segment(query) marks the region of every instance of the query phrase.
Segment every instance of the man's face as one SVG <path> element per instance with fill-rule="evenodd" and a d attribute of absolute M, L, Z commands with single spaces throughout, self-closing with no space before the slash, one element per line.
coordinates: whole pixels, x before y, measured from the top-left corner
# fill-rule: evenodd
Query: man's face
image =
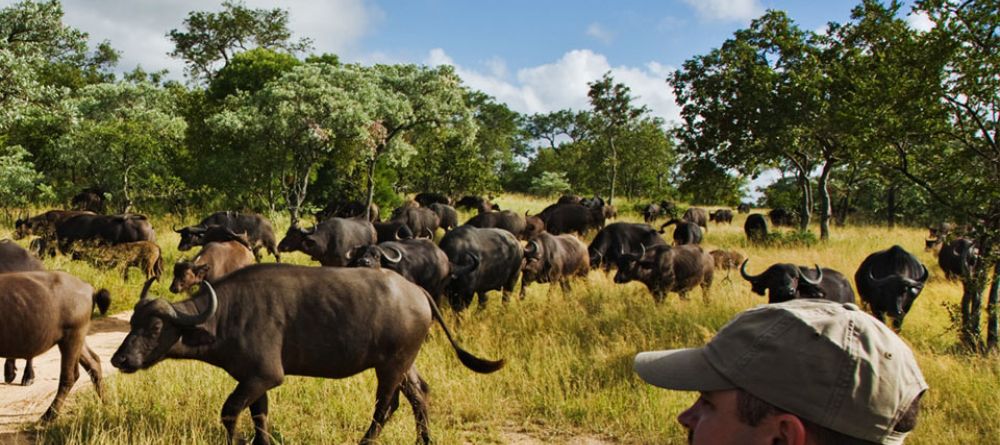
<path fill-rule="evenodd" d="M 739 444 L 749 445 L 772 443 L 773 435 L 767 434 L 772 432 L 767 419 L 755 427 L 747 424 L 740 420 L 737 409 L 737 390 L 716 391 L 702 392 L 700 396 L 691 407 L 680 414 L 677 419 L 688 431 L 688 444 L 716 445 Z"/>

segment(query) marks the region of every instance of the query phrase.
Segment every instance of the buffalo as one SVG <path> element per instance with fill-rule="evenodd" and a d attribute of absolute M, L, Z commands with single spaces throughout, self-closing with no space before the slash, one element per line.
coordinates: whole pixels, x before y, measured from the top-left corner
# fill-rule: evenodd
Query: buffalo
<path fill-rule="evenodd" d="M 503 211 L 481 213 L 469 219 L 465 224 L 473 227 L 482 228 L 496 228 L 505 230 L 513 234 L 519 239 L 525 239 L 525 232 L 527 225 L 525 216 L 509 210 Z"/>
<path fill-rule="evenodd" d="M 406 224 L 415 236 L 421 236 L 428 233 L 431 238 L 440 225 L 440 219 L 437 213 L 429 209 L 420 207 L 414 208 L 400 208 L 393 212 L 390 222 Z"/>
<path fill-rule="evenodd" d="M 699 226 L 706 231 L 708 230 L 708 213 L 704 208 L 693 207 L 687 209 L 681 218 L 685 221 L 693 223 Z"/>
<path fill-rule="evenodd" d="M 687 292 L 697 286 L 701 286 L 703 297 L 707 300 L 713 279 L 714 269 L 714 259 L 699 246 L 690 244 L 673 247 L 664 245 L 657 245 L 648 250 L 644 249 L 638 254 L 623 254 L 619 260 L 618 271 L 613 279 L 617 283 L 626 283 L 634 280 L 639 281 L 646 285 L 657 303 L 662 302 L 668 292 L 677 292 L 682 299 L 686 299 Z"/>
<path fill-rule="evenodd" d="M 523 299 L 528 284 L 533 282 L 548 283 L 559 283 L 563 290 L 568 290 L 570 277 L 586 277 L 590 269 L 590 260 L 587 246 L 574 235 L 552 235 L 546 232 L 542 232 L 529 240 L 524 250 L 524 263 L 522 267 L 522 283 L 520 295 Z"/>
<path fill-rule="evenodd" d="M 648 224 L 655 220 L 657 218 L 663 216 L 664 212 L 660 205 L 655 203 L 651 203 L 642 208 L 641 214 L 642 213 L 644 222 Z"/>
<path fill-rule="evenodd" d="M 439 219 L 439 227 L 443 229 L 446 232 L 453 229 L 458 226 L 458 214 L 455 208 L 447 204 L 434 202 L 426 206 L 426 207 L 437 215 Z"/>
<path fill-rule="evenodd" d="M 99 214 L 105 213 L 106 209 L 106 204 L 105 193 L 101 188 L 94 187 L 84 189 L 79 193 L 74 196 L 71 200 L 71 208 L 74 210 L 87 211 Z"/>
<path fill-rule="evenodd" d="M 109 245 L 139 241 L 156 242 L 156 235 L 146 216 L 130 214 L 120 215 L 99 215 L 87 213 L 82 213 L 58 221 L 55 226 L 55 233 L 60 249 L 66 253 L 72 252 L 72 245 L 79 241 L 91 241 Z"/>
<path fill-rule="evenodd" d="M 407 239 L 413 239 L 415 236 L 409 226 L 402 222 L 396 221 L 389 221 L 385 222 L 374 222 L 373 225 L 376 232 L 377 242 L 396 241 Z"/>
<path fill-rule="evenodd" d="M 748 203 L 740 203 L 737 208 L 738 213 L 742 214 L 746 214 L 751 212 L 752 206 Z"/>
<path fill-rule="evenodd" d="M 433 297 L 438 301 L 443 297 L 451 269 L 448 257 L 441 249 L 430 240 L 424 239 L 412 239 L 408 240 L 383 242 L 376 245 L 366 245 L 355 248 L 349 267 L 385 268 L 394 271 L 425 289 Z"/>
<path fill-rule="evenodd" d="M 0 274 L 15 272 L 44 271 L 45 267 L 41 261 L 19 245 L 9 239 L 0 240 Z M 16 365 L 14 359 L 6 359 L 4 365 L 4 381 L 8 383 L 12 382 L 16 375 Z M 32 359 L 28 357 L 21 383 L 24 386 L 30 385 L 34 379 L 34 373 L 32 363 Z"/>
<path fill-rule="evenodd" d="M 450 206 L 452 202 L 450 198 L 440 193 L 423 192 L 417 194 L 413 199 L 423 207 L 430 207 L 430 205 L 436 203 Z"/>
<path fill-rule="evenodd" d="M 367 209 L 368 213 L 368 218 L 370 222 L 375 222 L 380 221 L 380 210 L 378 205 L 373 202 L 370 206 L 363 202 L 355 200 L 334 200 L 329 203 L 321 210 L 314 215 L 317 221 L 322 221 L 334 217 L 347 218 L 360 217 L 364 217 Z"/>
<path fill-rule="evenodd" d="M 602 266 L 607 271 L 613 266 L 617 266 L 621 256 L 625 254 L 636 254 L 643 250 L 659 245 L 666 245 L 666 243 L 656 230 L 646 224 L 616 222 L 601 229 L 594 238 L 588 247 L 588 253 L 590 260 L 590 268 L 596 268 Z"/>
<path fill-rule="evenodd" d="M 557 203 L 560 204 L 580 204 L 583 198 L 578 195 L 566 194 L 568 195 L 563 195 L 558 198 Z"/>
<path fill-rule="evenodd" d="M 789 209 L 781 207 L 779 207 L 771 210 L 768 214 L 772 224 L 776 226 L 785 226 L 789 227 L 794 226 L 795 222 L 797 216 L 795 212 Z"/>
<path fill-rule="evenodd" d="M 499 211 L 501 210 L 498 205 L 490 202 L 490 200 L 481 196 L 467 195 L 458 200 L 455 204 L 456 208 L 471 210 L 475 210 L 479 213 L 483 213 L 493 211 Z"/>
<path fill-rule="evenodd" d="M 42 421 L 51 420 L 57 416 L 66 397 L 79 377 L 78 366 L 82 366 L 91 378 L 99 397 L 103 397 L 100 357 L 85 344 L 93 308 L 95 304 L 103 315 L 111 303 L 109 291 L 102 289 L 94 293 L 93 287 L 76 277 L 64 272 L 32 271 L 28 272 L 13 272 L 0 274 L 0 312 L 3 316 L 3 321 L 0 325 L 0 357 L 30 359 L 57 345 L 61 356 L 59 383 L 54 400 L 42 417 Z"/>
<path fill-rule="evenodd" d="M 223 405 L 220 415 L 230 443 L 236 443 L 236 427 L 239 414 L 248 407 L 255 427 L 254 444 L 265 445 L 272 441 L 267 427 L 268 391 L 280 385 L 288 375 L 343 379 L 374 367 L 378 382 L 373 420 L 361 443 L 373 443 L 397 407 L 400 392 L 412 405 L 420 443 L 429 443 L 427 385 L 413 365 L 434 320 L 440 324 L 463 365 L 479 373 L 499 371 L 504 362 L 480 359 L 462 349 L 454 340 L 430 294 L 393 271 L 367 269 L 345 269 L 274 264 L 255 264 L 230 274 L 213 285 L 206 282 L 192 298 L 175 303 L 147 297 L 151 281 L 144 287 L 131 319 L 131 329 L 110 362 L 126 374 L 149 368 L 167 358 L 199 360 L 222 368 L 239 383 Z"/>
<path fill-rule="evenodd" d="M 446 254 L 454 268 L 446 290 L 452 307 L 457 311 L 461 311 L 471 303 L 473 296 L 477 294 L 480 308 L 485 307 L 487 301 L 486 292 L 493 290 L 501 290 L 505 302 L 509 300 L 509 294 L 514 288 L 518 279 L 523 258 L 523 251 L 517 239 L 508 231 L 496 228 L 479 228 L 468 225 L 463 225 L 449 232 L 440 240 L 440 247 Z"/>
<path fill-rule="evenodd" d="M 696 223 L 686 220 L 672 219 L 660 226 L 659 233 L 665 233 L 665 228 L 670 225 L 676 225 L 673 235 L 674 245 L 696 244 L 700 244 L 703 238 L 702 228 Z"/>
<path fill-rule="evenodd" d="M 711 221 L 721 224 L 722 223 L 731 224 L 733 217 L 733 212 L 728 209 L 719 209 L 715 211 L 710 213 L 709 217 Z"/>
<path fill-rule="evenodd" d="M 741 276 L 752 285 L 752 291 L 757 294 L 763 296 L 767 294 L 769 303 L 778 303 L 794 299 L 807 298 L 816 298 L 845 303 L 855 301 L 854 293 L 847 278 L 839 272 L 828 268 L 820 268 L 817 264 L 814 270 L 807 267 L 784 263 L 774 264 L 762 273 L 756 276 L 750 275 L 746 270 L 748 259 L 743 261 L 740 268 Z"/>
<path fill-rule="evenodd" d="M 557 204 L 549 206 L 537 215 L 543 222 L 546 231 L 555 235 L 567 233 L 577 233 L 582 235 L 592 229 L 599 229 L 603 227 L 605 222 L 605 217 L 602 204 L 596 207 L 579 204 Z"/>
<path fill-rule="evenodd" d="M 15 220 L 15 228 L 14 239 L 20 239 L 34 235 L 39 237 L 31 242 L 31 250 L 40 257 L 47 255 L 51 256 L 55 256 L 57 243 L 56 228 L 59 223 L 70 217 L 85 214 L 93 215 L 95 213 L 89 211 L 61 210 L 51 210 L 29 218 Z"/>
<path fill-rule="evenodd" d="M 938 253 L 938 263 L 945 275 L 946 279 L 951 280 L 957 279 L 965 274 L 965 270 L 970 270 L 974 268 L 978 260 L 979 252 L 974 241 L 968 238 L 958 238 L 941 247 Z"/>
<path fill-rule="evenodd" d="M 91 241 L 77 246 L 72 253 L 73 259 L 86 261 L 96 267 L 112 269 L 121 268 L 123 280 L 127 282 L 130 268 L 135 267 L 142 271 L 146 279 L 161 276 L 163 269 L 163 260 L 160 247 L 153 241 L 138 241 L 109 245 L 98 243 Z"/>
<path fill-rule="evenodd" d="M 765 243 L 768 238 L 768 225 L 766 220 L 763 215 L 756 213 L 748 216 L 744 224 L 744 231 L 748 241 L 752 244 L 758 244 Z"/>
<path fill-rule="evenodd" d="M 910 310 L 915 299 L 919 296 L 929 275 L 927 268 L 914 256 L 898 245 L 894 245 L 888 249 L 872 253 L 860 265 L 855 275 L 855 282 L 862 300 L 866 302 L 875 317 L 884 322 L 886 313 L 893 318 L 893 325 L 897 330 L 901 328 L 905 316 Z"/>
<path fill-rule="evenodd" d="M 744 261 L 745 256 L 739 252 L 730 250 L 717 249 L 709 252 L 714 261 L 715 270 L 730 270 L 734 269 Z"/>
<path fill-rule="evenodd" d="M 280 252 L 277 246 L 276 237 L 271 223 L 261 215 L 254 213 L 241 213 L 233 211 L 221 211 L 212 214 L 205 218 L 197 225 L 183 228 L 175 231 L 182 236 L 177 249 L 183 251 L 189 250 L 193 247 L 203 245 L 210 241 L 205 239 L 205 234 L 209 227 L 214 225 L 224 227 L 237 234 L 245 234 L 251 245 L 255 258 L 260 259 L 259 250 L 264 247 L 280 263 Z"/>
<path fill-rule="evenodd" d="M 232 239 L 231 240 L 217 241 L 210 242 L 204 245 L 199 253 L 190 261 L 180 261 L 175 264 L 173 271 L 173 278 L 169 290 L 174 293 L 180 293 L 203 281 L 213 282 L 234 271 L 253 264 L 255 260 L 246 240 Z"/>
<path fill-rule="evenodd" d="M 319 261 L 323 266 L 342 267 L 348 265 L 352 252 L 359 246 L 377 243 L 377 236 L 374 226 L 368 221 L 363 218 L 341 218 L 335 217 L 324 221 L 309 229 L 302 229 L 293 225 L 287 231 L 285 236 L 278 245 L 278 249 L 283 252 L 299 250 L 307 254 L 315 261 Z"/>

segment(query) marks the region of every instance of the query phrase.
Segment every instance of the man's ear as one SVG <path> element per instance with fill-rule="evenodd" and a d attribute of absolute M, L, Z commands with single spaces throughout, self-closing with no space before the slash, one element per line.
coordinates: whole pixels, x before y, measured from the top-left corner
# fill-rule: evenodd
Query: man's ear
<path fill-rule="evenodd" d="M 807 445 L 807 433 L 805 425 L 800 418 L 793 414 L 782 413 L 769 416 L 762 422 L 766 422 L 771 425 L 773 438 L 772 443 L 776 445 Z"/>
<path fill-rule="evenodd" d="M 181 339 L 184 345 L 191 347 L 202 346 L 208 345 L 214 343 L 216 339 L 215 336 L 203 328 L 199 327 L 190 327 L 182 330 L 182 337 Z"/>

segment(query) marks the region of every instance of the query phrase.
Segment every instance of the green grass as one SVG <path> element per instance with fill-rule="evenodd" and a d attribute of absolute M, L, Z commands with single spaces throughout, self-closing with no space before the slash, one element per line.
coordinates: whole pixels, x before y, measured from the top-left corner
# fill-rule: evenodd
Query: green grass
<path fill-rule="evenodd" d="M 453 314 L 445 314 L 468 350 L 487 358 L 505 357 L 508 366 L 493 375 L 478 375 L 460 366 L 440 329 L 435 327 L 416 364 L 431 387 L 431 432 L 438 444 L 509 443 L 511 433 L 528 434 L 543 443 L 559 443 L 579 434 L 616 443 L 683 443 L 683 434 L 674 417 L 695 398 L 694 394 L 661 390 L 642 383 L 631 370 L 631 359 L 637 351 L 702 345 L 734 314 L 764 301 L 734 272 L 728 281 L 724 272 L 718 273 L 708 302 L 695 290 L 686 302 L 673 295 L 657 306 L 642 284 L 617 285 L 597 270 L 567 293 L 538 284 L 530 286 L 526 300 L 503 304 L 494 292 L 486 310 L 465 312 L 459 326 Z M 747 246 L 742 233 L 743 214 L 729 226 L 710 225 L 705 246 L 734 248 L 750 256 L 750 273 L 758 273 L 773 262 L 814 263 L 839 270 L 850 277 L 866 254 L 898 244 L 917 255 L 930 269 L 932 277 L 908 317 L 901 335 L 912 345 L 931 388 L 924 400 L 920 422 L 907 444 L 988 443 L 1000 436 L 1000 365 L 996 356 L 981 357 L 956 351 L 957 337 L 943 305 L 957 303 L 961 295 L 960 284 L 945 281 L 933 257 L 922 250 L 922 229 L 868 227 L 833 228 L 832 240 L 809 247 L 784 248 Z M 38 444 L 220 443 L 225 435 L 218 418 L 222 402 L 237 383 L 220 370 L 199 362 L 168 361 L 136 374 L 109 378 L 107 402 L 101 404 L 90 390 L 71 396 L 68 411 L 54 423 L 36 427 Z M 371 371 L 343 380 L 289 377 L 282 386 L 270 392 L 270 425 L 280 443 L 351 443 L 359 441 L 368 425 L 374 401 L 375 377 Z M 137 270 L 128 284 L 116 273 L 95 270 L 84 264 L 59 258 L 45 261 L 51 267 L 69 271 L 113 292 L 115 311 L 127 309 L 136 301 L 142 279 Z M 411 443 L 416 436 L 410 408 L 405 402 L 382 434 L 382 443 Z M 154 219 L 169 271 L 176 259 L 195 252 L 176 252 L 177 235 L 166 230 L 175 220 Z M 507 210 L 539 212 L 547 202 L 520 196 L 505 196 L 497 201 Z M 253 431 L 247 415 L 242 416 L 240 429 L 245 435 Z M 289 255 L 289 262 L 309 264 L 304 255 Z M 158 284 L 154 292 L 165 296 L 168 279 Z M 638 220 L 638 215 L 626 213 L 623 219 Z M 282 234 L 288 221 L 277 221 Z M 619 210 L 631 207 L 618 202 Z M 2 237 L 10 228 L 0 228 Z"/>

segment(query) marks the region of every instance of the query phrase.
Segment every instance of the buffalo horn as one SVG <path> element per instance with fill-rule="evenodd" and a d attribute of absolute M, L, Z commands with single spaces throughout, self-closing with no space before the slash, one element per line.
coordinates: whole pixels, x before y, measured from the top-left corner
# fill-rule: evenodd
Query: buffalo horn
<path fill-rule="evenodd" d="M 749 275 L 745 270 L 746 264 L 748 263 L 749 259 L 747 259 L 743 261 L 743 262 L 740 269 L 741 276 L 747 281 L 754 282 L 760 277 L 760 275 L 754 276 Z"/>
<path fill-rule="evenodd" d="M 868 273 L 868 279 L 872 282 L 875 287 L 881 287 L 885 285 L 890 279 L 891 276 L 892 275 L 880 278 L 876 278 L 873 274 L 872 268 L 869 268 Z"/>
<path fill-rule="evenodd" d="M 395 258 L 391 258 L 387 255 L 383 253 L 383 258 L 387 261 L 394 264 L 399 262 L 403 258 L 403 253 L 398 249 L 394 247 L 390 246 L 386 246 L 382 249 L 393 251 L 397 254 Z"/>
<path fill-rule="evenodd" d="M 929 278 L 929 272 L 925 265 L 921 264 L 923 271 L 921 277 L 917 279 L 918 282 L 923 283 Z"/>
<path fill-rule="evenodd" d="M 817 279 L 813 280 L 808 278 L 802 271 L 801 269 L 798 269 L 800 279 L 814 286 L 818 286 L 822 280 L 823 276 L 822 269 L 815 263 L 815 269 L 817 272 Z"/>
<path fill-rule="evenodd" d="M 191 315 L 177 313 L 170 305 L 170 312 L 168 316 L 174 323 L 183 326 L 195 326 L 203 323 L 213 316 L 218 306 L 218 302 L 217 295 L 210 284 L 207 280 L 202 283 L 208 291 L 210 296 L 209 307 L 205 310 L 199 313 Z"/>
<path fill-rule="evenodd" d="M 529 253 L 534 254 L 538 252 L 539 248 L 539 246 L 537 240 L 530 240 L 527 247 L 530 247 L 530 249 L 526 248 L 524 252 L 527 254 Z"/>
<path fill-rule="evenodd" d="M 429 229 L 425 227 L 424 229 L 423 227 L 423 232 L 427 234 L 425 238 L 429 239 L 433 239 L 433 232 Z"/>
<path fill-rule="evenodd" d="M 646 254 L 646 247 L 644 244 L 640 244 L 641 250 L 641 254 L 640 252 L 639 258 L 644 258 Z"/>
<path fill-rule="evenodd" d="M 402 229 L 406 226 L 400 225 L 397 229 L 394 234 L 394 239 L 398 241 L 403 239 L 401 235 L 401 233 Z"/>
<path fill-rule="evenodd" d="M 147 295 L 150 288 L 154 281 L 155 281 L 159 278 L 156 276 L 151 277 L 145 282 L 140 295 L 139 301 L 143 301 L 147 299 Z"/>

